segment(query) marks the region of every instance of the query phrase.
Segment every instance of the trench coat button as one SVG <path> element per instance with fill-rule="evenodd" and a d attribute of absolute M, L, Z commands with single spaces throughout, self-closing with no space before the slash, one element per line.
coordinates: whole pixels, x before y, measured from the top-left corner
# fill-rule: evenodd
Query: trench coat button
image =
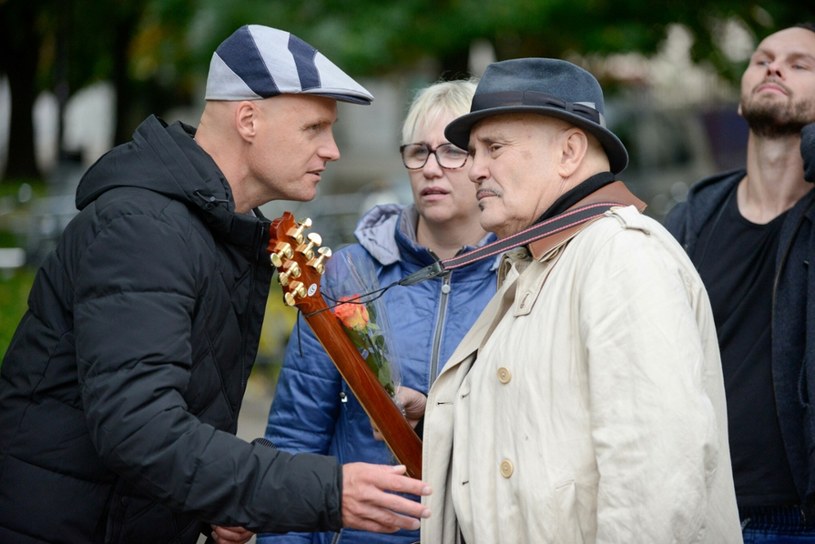
<path fill-rule="evenodd" d="M 510 478 L 514 472 L 514 468 L 512 462 L 507 459 L 503 459 L 500 464 L 500 469 L 501 475 L 505 478 Z"/>
<path fill-rule="evenodd" d="M 497 371 L 497 376 L 500 383 L 505 384 L 509 383 L 512 377 L 511 373 L 508 369 L 504 367 L 500 367 Z"/>

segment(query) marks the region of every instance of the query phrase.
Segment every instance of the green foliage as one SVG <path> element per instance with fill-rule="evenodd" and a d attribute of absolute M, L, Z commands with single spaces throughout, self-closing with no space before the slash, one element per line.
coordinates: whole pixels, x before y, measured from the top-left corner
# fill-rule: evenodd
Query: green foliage
<path fill-rule="evenodd" d="M 297 318 L 297 310 L 287 306 L 284 302 L 279 285 L 273 280 L 265 311 L 264 322 L 262 327 L 257 359 L 261 365 L 279 366 L 282 362 L 283 356 L 288 339 Z"/>
<path fill-rule="evenodd" d="M 757 0 L 667 1 L 645 4 L 638 0 L 406 0 L 395 2 L 367 0 L 244 0 L 235 3 L 218 0 L 120 0 L 116 2 L 38 0 L 0 0 L 0 76 L 8 75 L 13 88 L 21 89 L 13 96 L 36 96 L 40 90 L 53 90 L 62 103 L 76 90 L 101 79 L 113 82 L 117 94 L 116 141 L 121 143 L 148 113 L 164 114 L 171 107 L 196 105 L 213 49 L 237 27 L 252 22 L 287 29 L 314 45 L 354 77 L 404 73 L 431 60 L 440 77 L 465 77 L 471 44 L 478 40 L 492 44 L 499 60 L 524 56 L 568 57 L 633 52 L 652 54 L 661 47 L 669 25 L 682 24 L 693 36 L 692 59 L 709 64 L 731 82 L 737 81 L 744 66 L 723 53 L 721 42 L 723 21 L 734 21 L 758 38 L 778 29 L 806 20 L 815 20 L 815 2 L 794 3 L 787 0 Z M 6 169 L 17 174 L 35 172 L 32 142 L 10 154 Z M 16 129 L 12 143 L 33 139 L 30 123 Z M 33 100 L 21 102 L 18 107 L 30 107 Z"/>
<path fill-rule="evenodd" d="M 23 268 L 5 276 L 0 274 L 0 307 L 4 309 L 0 314 L 0 364 L 10 343 L 15 330 L 20 320 L 27 308 L 27 298 L 36 273 L 32 269 Z"/>
<path fill-rule="evenodd" d="M 676 23 L 686 26 L 695 38 L 693 52 L 695 60 L 708 60 L 729 78 L 740 71 L 732 68 L 720 49 L 721 21 L 736 20 L 759 37 L 779 28 L 815 17 L 815 3 L 793 6 L 785 0 L 752 1 L 720 0 L 712 2 L 663 2 L 658 5 L 645 5 L 639 0 L 407 0 L 397 2 L 377 2 L 370 0 L 271 2 L 264 0 L 247 0 L 235 6 L 204 0 L 208 8 L 221 13 L 219 20 L 229 25 L 216 33 L 223 38 L 240 23 L 255 22 L 286 28 L 312 44 L 355 75 L 376 75 L 405 69 L 427 57 L 441 59 L 445 69 L 466 63 L 470 44 L 475 40 L 486 40 L 494 45 L 499 59 L 527 56 L 563 56 L 571 52 L 582 54 L 605 54 L 621 52 L 654 53 L 665 39 L 667 26 Z"/>
<path fill-rule="evenodd" d="M 47 190 L 44 183 L 40 180 L 24 180 L 14 179 L 0 185 L 0 248 L 9 247 L 20 247 L 24 245 L 23 227 L 26 223 L 25 217 L 30 211 L 32 205 L 38 197 L 46 195 Z"/>
<path fill-rule="evenodd" d="M 40 179 L 27 179 L 15 178 L 8 181 L 0 186 L 0 198 L 11 198 L 17 201 L 20 197 L 23 186 L 26 186 L 25 191 L 30 191 L 30 197 L 33 198 L 43 196 L 47 193 L 47 188 L 45 182 Z"/>

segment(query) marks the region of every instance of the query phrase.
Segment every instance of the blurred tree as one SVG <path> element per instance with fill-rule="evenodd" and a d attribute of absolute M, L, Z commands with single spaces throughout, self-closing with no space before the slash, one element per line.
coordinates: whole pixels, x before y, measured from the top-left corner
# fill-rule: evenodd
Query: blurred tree
<path fill-rule="evenodd" d="M 0 0 L 0 74 L 5 74 L 8 79 L 11 97 L 8 155 L 6 176 L 20 178 L 39 178 L 34 152 L 34 131 L 32 119 L 33 104 L 37 94 L 36 79 L 39 55 L 44 34 L 42 30 L 38 15 L 42 9 L 53 8 L 53 2 L 46 0 L 37 3 L 24 0 Z"/>
<path fill-rule="evenodd" d="M 645 54 L 654 53 L 665 39 L 667 26 L 676 23 L 684 25 L 695 38 L 692 53 L 694 60 L 709 60 L 721 73 L 732 80 L 740 71 L 722 52 L 720 40 L 723 21 L 738 20 L 756 36 L 762 36 L 775 29 L 815 17 L 815 3 L 794 5 L 786 0 L 745 0 L 671 1 L 651 5 L 635 0 L 405 0 L 391 3 L 368 0 L 303 0 L 296 2 L 257 0 L 245 0 L 235 6 L 217 8 L 219 0 L 202 0 L 209 9 L 231 13 L 220 20 L 217 35 L 224 36 L 242 20 L 283 26 L 328 53 L 333 60 L 358 74 L 381 74 L 410 67 L 420 60 L 430 58 L 437 60 L 441 71 L 457 74 L 466 70 L 470 44 L 482 39 L 492 44 L 499 59 L 527 56 L 563 56 L 569 53 L 602 54 L 638 51 Z"/>
<path fill-rule="evenodd" d="M 815 20 L 815 2 L 794 5 L 787 0 L 744 0 L 672 1 L 650 6 L 637 0 L 402 0 L 393 3 L 376 0 L 244 0 L 235 3 L 218 0 L 119 0 L 110 3 L 93 0 L 0 0 L 0 74 L 8 77 L 12 93 L 12 133 L 6 177 L 29 176 L 35 172 L 31 113 L 34 98 L 42 89 L 54 91 L 62 105 L 74 91 L 96 80 L 112 80 L 117 98 L 115 142 L 126 141 L 136 124 L 148 113 L 165 111 L 171 105 L 191 103 L 214 47 L 237 27 L 246 23 L 258 23 L 288 29 L 321 50 L 354 76 L 381 75 L 408 70 L 430 60 L 440 76 L 455 77 L 466 75 L 471 44 L 481 40 L 493 45 L 498 59 L 526 56 L 563 56 L 630 52 L 655 53 L 665 39 L 667 26 L 680 23 L 693 35 L 692 58 L 707 62 L 732 82 L 738 79 L 742 66 L 727 56 L 720 43 L 724 21 L 736 21 L 759 38 L 773 30 L 804 20 Z"/>
<path fill-rule="evenodd" d="M 40 177 L 34 155 L 33 104 L 39 93 L 46 90 L 55 94 L 58 106 L 58 142 L 62 143 L 62 113 L 69 98 L 83 87 L 97 81 L 111 81 L 116 98 L 115 139 L 117 143 L 129 138 L 136 124 L 153 108 L 162 109 L 189 99 L 192 86 L 183 67 L 188 66 L 190 54 L 185 30 L 195 12 L 195 0 L 118 0 L 114 2 L 99 2 L 95 0 L 0 0 L 0 75 L 8 78 L 11 95 L 11 121 L 8 156 L 4 179 Z"/>
<path fill-rule="evenodd" d="M 95 0 L 58 0 L 61 5 L 70 4 L 49 21 L 49 28 L 64 29 L 65 40 L 47 43 L 54 46 L 55 54 L 41 58 L 42 89 L 64 89 L 61 94 L 70 94 L 95 81 L 111 81 L 116 96 L 114 141 L 119 143 L 129 139 L 135 126 L 149 113 L 189 99 L 191 85 L 184 69 L 190 56 L 186 29 L 195 12 L 195 0 L 118 0 L 114 2 L 99 2 Z"/>

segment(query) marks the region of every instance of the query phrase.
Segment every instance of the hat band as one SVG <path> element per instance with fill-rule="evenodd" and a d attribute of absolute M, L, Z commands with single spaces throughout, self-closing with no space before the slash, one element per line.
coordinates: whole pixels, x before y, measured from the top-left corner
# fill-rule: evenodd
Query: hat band
<path fill-rule="evenodd" d="M 540 106 L 560 109 L 585 118 L 601 126 L 606 126 L 601 115 L 595 108 L 585 104 L 568 102 L 549 94 L 537 91 L 503 91 L 490 93 L 476 93 L 473 99 L 471 112 L 499 107 L 516 106 Z"/>

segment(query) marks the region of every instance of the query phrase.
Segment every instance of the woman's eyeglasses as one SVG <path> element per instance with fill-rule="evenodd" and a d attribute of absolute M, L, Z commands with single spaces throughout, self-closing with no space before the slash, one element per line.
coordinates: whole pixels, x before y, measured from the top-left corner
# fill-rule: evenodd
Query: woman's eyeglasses
<path fill-rule="evenodd" d="M 447 169 L 456 169 L 464 166 L 469 155 L 467 151 L 465 151 L 450 143 L 441 144 L 434 149 L 423 143 L 413 143 L 400 146 L 400 152 L 404 166 L 409 169 L 414 170 L 423 168 L 431 154 L 435 155 L 436 160 L 440 167 Z"/>

